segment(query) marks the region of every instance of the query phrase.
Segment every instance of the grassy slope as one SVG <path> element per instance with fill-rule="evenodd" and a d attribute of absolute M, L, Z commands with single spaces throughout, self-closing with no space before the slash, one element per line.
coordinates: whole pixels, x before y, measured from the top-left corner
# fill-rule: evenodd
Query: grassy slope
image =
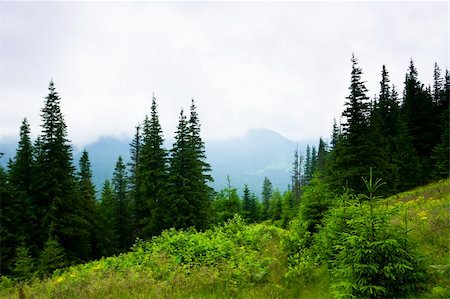
<path fill-rule="evenodd" d="M 24 287 L 26 298 L 330 298 L 328 274 L 322 275 L 323 279 L 301 288 L 295 285 L 287 284 L 284 278 L 287 270 L 286 254 L 282 250 L 281 241 L 288 231 L 267 224 L 245 225 L 240 219 L 235 219 L 225 226 L 201 233 L 190 231 L 181 232 L 169 231 L 151 242 L 137 245 L 132 252 L 115 257 L 108 258 L 63 270 L 44 280 L 31 282 Z M 450 298 L 450 253 L 449 249 L 450 231 L 449 206 L 450 202 L 450 181 L 446 180 L 406 192 L 380 201 L 380 207 L 386 205 L 398 207 L 398 213 L 392 223 L 409 227 L 411 236 L 417 243 L 426 260 L 429 277 L 428 289 L 421 297 L 426 298 Z M 0 285 L 0 298 L 17 298 L 18 290 L 10 280 L 3 278 Z"/>

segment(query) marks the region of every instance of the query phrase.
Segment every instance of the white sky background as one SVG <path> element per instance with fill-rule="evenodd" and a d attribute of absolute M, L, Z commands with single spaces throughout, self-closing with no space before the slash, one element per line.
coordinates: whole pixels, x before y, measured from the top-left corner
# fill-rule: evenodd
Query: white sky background
<path fill-rule="evenodd" d="M 401 91 L 410 57 L 414 60 L 422 83 L 431 84 L 434 61 L 444 70 L 448 65 L 448 2 L 158 2 L 41 2 L 0 2 L 0 142 L 17 137 L 22 118 L 27 117 L 31 123 L 34 137 L 40 130 L 40 110 L 43 106 L 50 78 L 54 79 L 56 87 L 62 98 L 62 107 L 71 140 L 78 146 L 92 142 L 102 135 L 131 138 L 135 126 L 149 112 L 152 92 L 156 94 L 161 122 L 166 138 L 172 137 L 177 125 L 180 107 L 189 108 L 191 98 L 195 99 L 199 111 L 203 137 L 207 139 L 220 139 L 243 135 L 249 128 L 270 128 L 293 140 L 328 138 L 331 132 L 333 117 L 340 117 L 350 81 L 351 55 L 353 51 L 359 61 L 371 97 L 378 92 L 382 64 L 386 64 L 392 80 Z"/>

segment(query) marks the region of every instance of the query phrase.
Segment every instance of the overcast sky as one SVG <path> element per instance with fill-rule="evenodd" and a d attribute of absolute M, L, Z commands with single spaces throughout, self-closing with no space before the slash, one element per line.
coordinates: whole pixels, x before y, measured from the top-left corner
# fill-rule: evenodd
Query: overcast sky
<path fill-rule="evenodd" d="M 42 2 L 0 2 L 0 141 L 16 137 L 23 117 L 29 118 L 34 136 L 40 131 L 40 110 L 43 106 L 49 81 L 52 77 L 62 98 L 62 107 L 68 127 L 69 138 L 78 146 L 92 142 L 102 135 L 130 137 L 134 127 L 148 112 L 153 91 L 158 101 L 160 120 L 166 137 L 171 138 L 176 128 L 180 107 L 189 108 L 191 97 L 197 101 L 204 139 L 220 139 L 243 135 L 249 128 L 269 128 L 293 140 L 329 137 L 334 117 L 340 117 L 350 81 L 351 57 L 353 51 L 359 61 L 371 97 L 378 92 L 382 64 L 386 64 L 393 82 L 401 89 L 410 58 L 414 60 L 419 72 L 419 79 L 426 84 L 431 84 L 434 61 L 444 69 L 448 67 L 448 2 L 425 2 L 145 2 Z"/>

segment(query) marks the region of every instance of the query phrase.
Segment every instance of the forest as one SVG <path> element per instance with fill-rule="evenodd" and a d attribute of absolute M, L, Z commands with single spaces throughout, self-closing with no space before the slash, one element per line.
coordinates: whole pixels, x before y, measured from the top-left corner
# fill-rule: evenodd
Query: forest
<path fill-rule="evenodd" d="M 421 83 L 414 61 L 410 60 L 402 89 L 390 84 L 388 68 L 382 65 L 378 95 L 370 99 L 357 58 L 353 54 L 351 61 L 350 86 L 340 122 L 334 121 L 329 144 L 320 138 L 317 144 L 309 146 L 304 154 L 293 149 L 292 177 L 287 190 L 274 189 L 268 177 L 263 180 L 261 194 L 254 194 L 244 185 L 241 197 L 228 177 L 228 185 L 221 190 L 214 190 L 208 185 L 212 181 L 195 100 L 191 100 L 189 111 L 181 110 L 172 148 L 166 150 L 155 97 L 144 120 L 138 120 L 130 146 L 130 164 L 119 156 L 111 180 L 106 180 L 98 193 L 94 186 L 89 154 L 86 150 L 75 166 L 67 128 L 60 105 L 61 99 L 51 79 L 41 112 L 42 132 L 32 141 L 29 120 L 23 119 L 15 157 L 9 160 L 6 168 L 0 167 L 1 232 L 0 241 L 0 298 L 12 296 L 19 290 L 19 295 L 35 298 L 184 298 L 188 297 L 215 298 L 406 298 L 449 298 L 450 285 L 448 201 L 450 197 L 449 165 L 449 115 L 450 75 L 435 63 L 431 87 Z"/>

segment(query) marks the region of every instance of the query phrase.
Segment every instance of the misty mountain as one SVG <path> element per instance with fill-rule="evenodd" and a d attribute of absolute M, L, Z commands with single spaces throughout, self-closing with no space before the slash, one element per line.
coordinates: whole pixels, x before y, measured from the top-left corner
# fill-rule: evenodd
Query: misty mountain
<path fill-rule="evenodd" d="M 265 129 L 251 129 L 243 137 L 220 140 L 205 140 L 207 160 L 212 168 L 212 175 L 215 181 L 210 185 L 218 191 L 227 185 L 226 178 L 229 174 L 232 184 L 241 194 L 244 184 L 248 184 L 251 191 L 260 196 L 264 177 L 268 177 L 275 188 L 285 191 L 290 183 L 290 176 L 295 150 L 298 146 L 299 152 L 304 153 L 307 143 L 315 145 L 318 141 L 314 140 L 298 142 L 294 142 L 271 130 Z M 97 141 L 86 146 L 90 158 L 95 184 L 99 193 L 105 179 L 111 179 L 118 156 L 121 155 L 125 162 L 129 162 L 129 144 L 132 140 L 119 139 L 111 137 L 102 137 Z M 5 153 L 4 157 L 0 159 L 0 164 L 6 166 L 8 159 L 14 157 L 17 142 L 9 142 L 0 145 L 0 151 Z M 74 164 L 77 166 L 83 148 L 74 148 Z M 169 140 L 165 143 L 166 148 L 171 148 L 173 141 Z"/>

